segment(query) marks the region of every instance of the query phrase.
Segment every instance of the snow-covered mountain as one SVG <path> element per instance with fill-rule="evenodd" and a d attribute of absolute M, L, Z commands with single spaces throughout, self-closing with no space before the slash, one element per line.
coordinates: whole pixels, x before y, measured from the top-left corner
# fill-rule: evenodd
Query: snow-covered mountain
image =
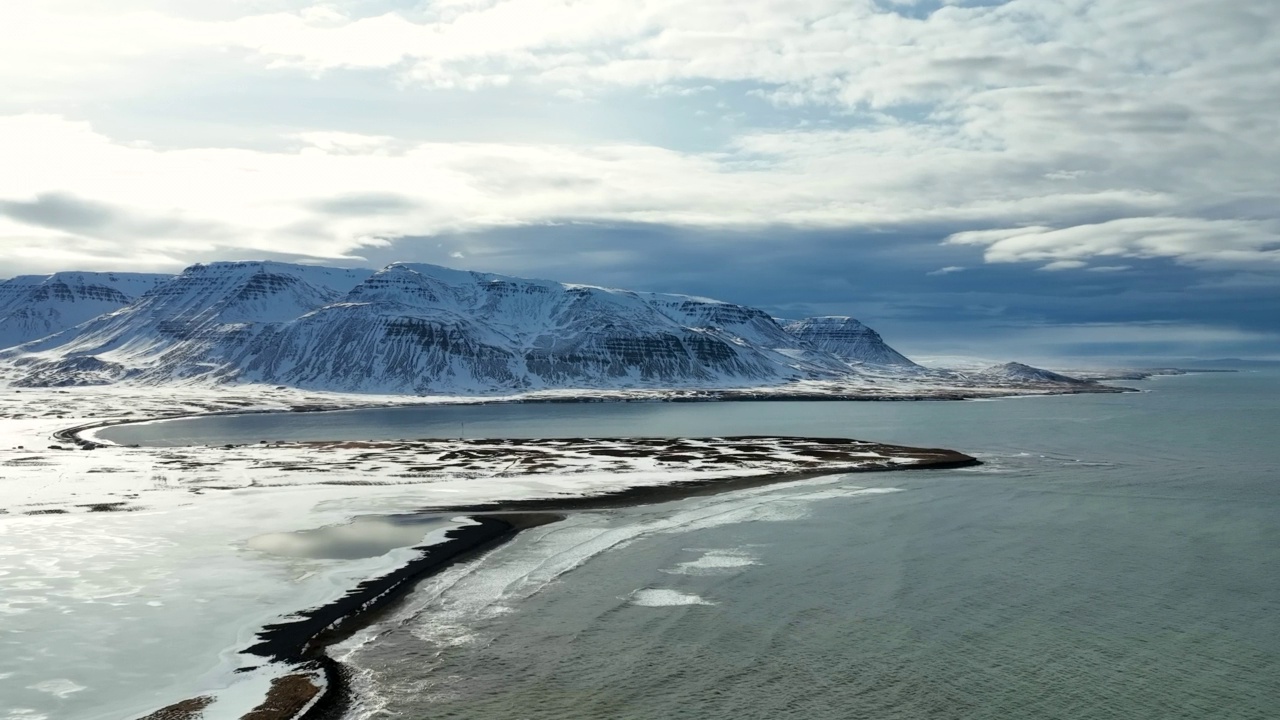
<path fill-rule="evenodd" d="M 61 272 L 55 274 L 19 276 L 0 283 L 0 348 L 11 347 L 57 333 L 127 305 L 172 277 L 168 275 L 133 273 Z"/>
<path fill-rule="evenodd" d="M 282 327 L 270 345 L 242 363 L 244 379 L 301 386 L 366 391 L 430 393 L 577 387 L 715 387 L 778 382 L 796 378 L 832 376 L 848 366 L 828 356 L 807 357 L 812 353 L 761 311 L 699 298 L 643 293 L 448 269 L 439 266 L 397 263 L 378 272 L 341 299 Z"/>
<path fill-rule="evenodd" d="M 371 273 L 367 270 L 353 270 L 269 262 L 220 262 L 193 266 L 125 306 L 78 326 L 4 352 L 22 371 L 19 385 L 89 384 L 131 378 L 155 382 L 190 378 L 233 379 L 239 376 L 238 359 L 255 353 L 277 326 L 338 299 Z"/>
<path fill-rule="evenodd" d="M 987 368 L 979 374 L 983 377 L 996 382 L 1027 383 L 1041 383 L 1075 385 L 1089 384 L 1088 381 L 1064 375 L 1043 369 L 1016 362 L 1011 362 Z"/>
<path fill-rule="evenodd" d="M 265 262 L 195 265 L 135 301 L 68 330 L 1 352 L 0 361 L 16 370 L 18 385 L 60 385 L 111 382 L 246 381 L 345 391 L 411 393 L 520 391 L 553 388 L 683 387 L 712 388 L 774 385 L 791 381 L 842 379 L 853 370 L 848 362 L 784 330 L 771 316 L 757 309 L 698 297 L 637 292 L 456 270 L 430 265 L 395 263 L 376 273 Z"/>
<path fill-rule="evenodd" d="M 785 322 L 785 330 L 818 350 L 829 353 L 852 363 L 862 363 L 918 369 L 918 365 L 888 345 L 877 332 L 853 318 L 842 316 L 825 316 Z"/>

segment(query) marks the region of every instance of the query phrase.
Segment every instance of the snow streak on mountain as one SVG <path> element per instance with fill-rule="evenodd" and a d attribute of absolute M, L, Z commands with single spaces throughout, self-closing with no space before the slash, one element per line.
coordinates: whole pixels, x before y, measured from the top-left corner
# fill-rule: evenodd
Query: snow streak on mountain
<path fill-rule="evenodd" d="M 820 332 L 828 325 L 813 320 L 801 336 L 788 332 L 764 311 L 703 298 L 636 292 L 398 263 L 376 272 L 260 262 L 232 262 L 193 266 L 135 301 L 75 327 L 0 353 L 0 358 L 20 371 L 17 385 L 59 385 L 111 382 L 244 381 L 343 391 L 407 393 L 460 393 L 564 388 L 739 387 L 848 376 L 852 362 L 913 366 L 868 328 L 847 318 L 829 338 Z M 849 333 L 860 327 L 858 343 Z"/>

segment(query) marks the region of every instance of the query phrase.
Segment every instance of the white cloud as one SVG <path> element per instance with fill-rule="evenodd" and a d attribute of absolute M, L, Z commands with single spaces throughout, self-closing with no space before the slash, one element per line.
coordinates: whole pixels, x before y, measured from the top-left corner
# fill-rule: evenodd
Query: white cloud
<path fill-rule="evenodd" d="M 948 237 L 947 244 L 983 246 L 986 261 L 997 263 L 1050 261 L 1043 269 L 1053 270 L 1083 267 L 1089 258 L 1171 258 L 1184 263 L 1205 266 L 1280 265 L 1280 224 L 1275 221 L 1235 220 L 1209 220 L 1186 217 L 1132 217 L 1094 224 L 1085 224 L 1060 228 L 1034 227 L 962 232 Z"/>
<path fill-rule="evenodd" d="M 940 276 L 964 271 L 966 268 L 962 266 L 946 266 L 925 274 L 932 276 Z"/>
<path fill-rule="evenodd" d="M 1267 0 L 1081 0 L 1013 0 L 993 7 L 950 3 L 930 14 L 900 14 L 873 0 L 455 0 L 422 5 L 384 1 L 196 3 L 186 0 L 0 2 L 0 81 L 7 90 L 0 102 L 0 201 L 32 204 L 45 195 L 109 207 L 110 222 L 68 230 L 9 218 L 0 225 L 0 261 L 56 243 L 78 247 L 105 242 L 116 256 L 178 262 L 199 248 L 230 252 L 272 249 L 338 258 L 398 235 L 573 219 L 647 221 L 692 225 L 880 226 L 898 223 L 954 223 L 980 229 L 951 236 L 948 243 L 982 248 L 988 262 L 1029 262 L 1051 269 L 1082 267 L 1100 258 L 1167 258 L 1196 266 L 1276 268 L 1278 229 L 1273 187 L 1280 187 L 1280 4 Z M 355 99 L 324 98 L 329 76 L 351 70 L 392 75 L 400 82 L 382 93 L 512 93 L 487 107 L 510 115 L 505 142 L 432 142 L 393 135 Z M 716 108 L 722 134 L 715 149 L 696 153 L 637 141 L 551 140 L 557 118 L 525 119 L 535 96 L 579 115 L 605 111 L 612 97 L 631 90 L 655 104 L 705 101 L 689 118 L 735 96 L 745 105 Z M 233 144 L 183 143 L 181 126 L 151 146 L 147 130 L 166 121 L 198 123 L 165 105 L 166 92 L 188 83 L 265 84 L 247 96 Z M 790 131 L 742 112 L 757 96 L 825 122 Z M 290 103 L 289 92 L 327 108 L 305 128 L 278 125 L 272 103 Z M 128 122 L 77 122 L 131 101 L 141 108 Z"/>
<path fill-rule="evenodd" d="M 1048 271 L 1052 272 L 1070 270 L 1083 268 L 1087 266 L 1087 262 L 1072 260 L 1059 260 L 1047 264 L 1039 268 L 1042 271 Z"/>

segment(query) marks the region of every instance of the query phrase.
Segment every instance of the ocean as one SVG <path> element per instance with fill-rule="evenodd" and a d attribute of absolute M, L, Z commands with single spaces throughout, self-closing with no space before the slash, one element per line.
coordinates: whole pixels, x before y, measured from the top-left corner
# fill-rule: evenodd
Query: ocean
<path fill-rule="evenodd" d="M 1280 374 L 1260 372 L 1158 378 L 1141 384 L 1145 393 L 942 403 L 756 403 L 630 406 L 520 406 L 516 418 L 489 417 L 494 434 L 596 430 L 692 435 L 789 432 L 951 448 L 979 456 L 984 466 L 960 470 L 860 474 L 811 480 L 656 505 L 575 514 L 560 523 L 534 528 L 482 558 L 425 581 L 392 617 L 333 650 L 353 669 L 360 718 L 631 718 L 871 718 L 1271 719 L 1280 712 Z M 554 412 L 535 429 L 521 414 L 548 408 Z M 489 429 L 473 414 L 468 429 Z"/>

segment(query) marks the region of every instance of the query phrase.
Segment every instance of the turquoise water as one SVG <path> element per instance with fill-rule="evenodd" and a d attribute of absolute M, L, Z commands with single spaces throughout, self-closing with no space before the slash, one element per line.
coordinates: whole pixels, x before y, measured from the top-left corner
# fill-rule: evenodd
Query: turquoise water
<path fill-rule="evenodd" d="M 1253 373 L 1169 378 L 1143 384 L 1150 393 L 961 403 L 771 403 L 640 407 L 638 419 L 610 414 L 640 406 L 586 407 L 612 420 L 574 418 L 583 408 L 550 406 L 558 414 L 537 421 L 490 417 L 495 429 L 580 433 L 583 421 L 606 431 L 627 423 L 671 435 L 794 432 L 950 447 L 979 455 L 988 464 L 969 470 L 852 475 L 625 510 L 582 514 L 526 533 L 483 559 L 428 581 L 375 641 L 337 649 L 353 666 L 366 701 L 353 716 L 388 718 L 933 718 L 1276 718 L 1280 709 L 1280 375 Z"/>

